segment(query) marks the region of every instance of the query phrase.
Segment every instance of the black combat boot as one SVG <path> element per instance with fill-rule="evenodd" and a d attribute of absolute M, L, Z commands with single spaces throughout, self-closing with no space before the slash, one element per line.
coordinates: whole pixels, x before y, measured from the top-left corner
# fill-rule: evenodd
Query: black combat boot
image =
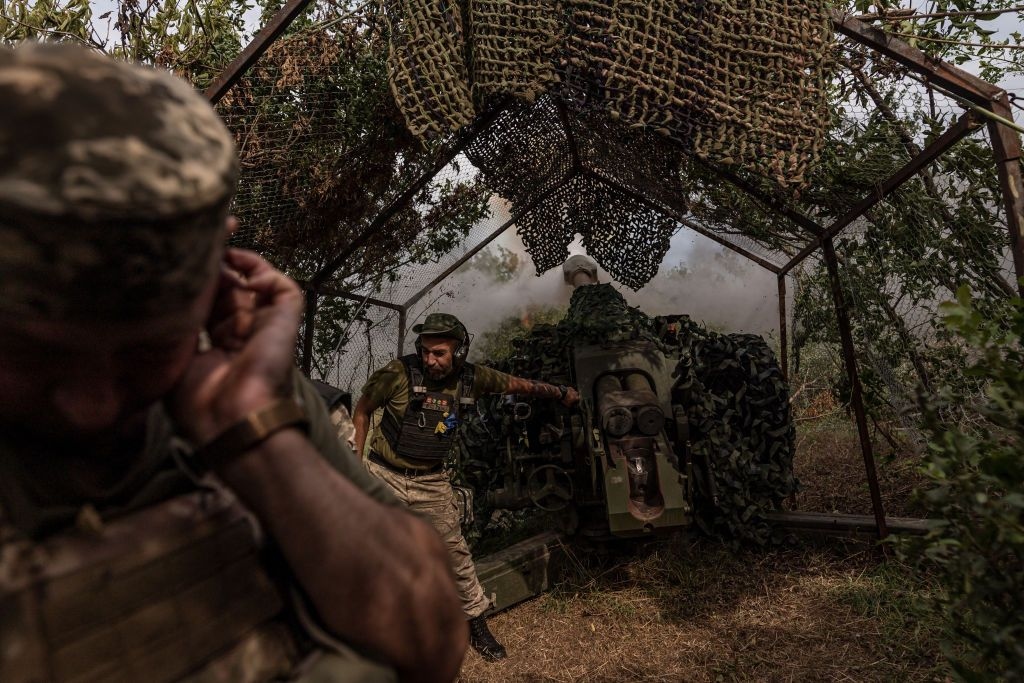
<path fill-rule="evenodd" d="M 470 645 L 487 661 L 495 661 L 506 658 L 507 654 L 504 646 L 499 643 L 492 634 L 488 627 L 484 616 L 479 616 L 469 620 L 470 638 Z"/>

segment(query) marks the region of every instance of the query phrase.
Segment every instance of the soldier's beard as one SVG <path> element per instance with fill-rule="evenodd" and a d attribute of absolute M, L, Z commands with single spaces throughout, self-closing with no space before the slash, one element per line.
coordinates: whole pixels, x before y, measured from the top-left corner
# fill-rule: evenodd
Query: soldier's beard
<path fill-rule="evenodd" d="M 450 368 L 446 370 L 436 369 L 427 369 L 426 373 L 428 377 L 433 380 L 440 380 L 446 378 L 451 372 Z"/>

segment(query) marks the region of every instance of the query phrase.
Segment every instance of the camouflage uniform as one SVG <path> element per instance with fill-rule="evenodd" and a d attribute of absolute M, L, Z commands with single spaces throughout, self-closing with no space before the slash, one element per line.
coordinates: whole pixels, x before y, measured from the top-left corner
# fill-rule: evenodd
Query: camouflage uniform
<path fill-rule="evenodd" d="M 394 680 L 393 671 L 358 656 L 323 632 L 295 590 L 286 567 L 260 535 L 258 525 L 210 475 L 199 480 L 182 459 L 188 450 L 160 405 L 150 409 L 143 443 L 134 451 L 118 443 L 125 466 L 120 480 L 100 488 L 62 469 L 50 446 L 9 429 L 0 434 L 0 680 L 145 680 L 258 681 L 305 675 L 311 680 L 365 681 Z M 0 301 L 0 316 L 45 320 L 131 321 L 189 305 L 212 276 L 237 171 L 232 138 L 208 104 L 187 84 L 167 74 L 118 62 L 82 48 L 40 44 L 0 50 Z M 396 503 L 340 442 L 313 388 L 295 372 L 295 398 L 305 405 L 311 421 L 310 440 L 334 467 L 377 500 Z"/>
<path fill-rule="evenodd" d="M 338 439 L 346 443 L 352 449 L 355 445 L 355 426 L 346 403 L 350 404 L 350 394 L 323 381 L 314 379 L 312 383 L 317 389 L 324 401 L 331 419 L 332 424 L 336 428 Z"/>
<path fill-rule="evenodd" d="M 59 319 L 84 315 L 122 320 L 165 310 L 195 298 L 215 264 L 208 262 L 212 246 L 223 239 L 222 226 L 238 172 L 232 139 L 211 108 L 185 82 L 154 70 L 129 68 L 99 54 L 69 47 L 41 44 L 0 51 L 0 201 L 0 306 L 5 312 L 34 314 Z"/>
<path fill-rule="evenodd" d="M 330 412 L 331 423 L 335 427 L 338 439 L 347 444 L 350 448 L 354 448 L 355 444 L 355 426 L 348 410 L 344 405 L 340 405 Z"/>
<path fill-rule="evenodd" d="M 429 519 L 444 541 L 448 548 L 465 614 L 471 619 L 481 616 L 491 604 L 478 579 L 470 551 L 461 531 L 459 507 L 446 470 L 431 471 L 429 464 L 402 458 L 394 450 L 380 428 L 374 429 L 370 443 L 371 460 L 365 462 L 369 471 L 388 485 L 396 496 L 412 510 Z M 409 407 L 411 393 L 405 366 L 401 360 L 394 360 L 371 375 L 363 389 L 363 397 L 372 409 L 382 408 L 390 412 L 400 421 Z M 512 376 L 484 366 L 474 366 L 474 378 L 471 398 L 476 399 L 489 394 L 506 392 Z M 424 379 L 427 389 L 449 395 L 454 403 L 461 377 L 458 369 L 442 380 Z M 430 314 L 426 323 L 445 321 L 451 327 L 450 319 L 461 325 L 452 315 Z M 414 331 L 421 332 L 424 326 L 415 326 Z M 427 425 L 428 429 L 433 430 L 435 425 Z"/>

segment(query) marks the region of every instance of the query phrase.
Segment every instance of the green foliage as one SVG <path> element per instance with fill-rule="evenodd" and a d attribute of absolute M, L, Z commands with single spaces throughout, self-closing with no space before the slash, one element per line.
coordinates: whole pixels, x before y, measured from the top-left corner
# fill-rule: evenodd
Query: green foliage
<path fill-rule="evenodd" d="M 957 64 L 978 62 L 981 78 L 997 83 L 1007 71 L 1020 73 L 1021 67 L 1013 50 L 1006 50 L 1005 45 L 1016 46 L 1022 43 L 1021 33 L 1016 31 L 1001 40 L 990 22 L 1004 15 L 1011 17 L 1020 11 L 1005 13 L 1007 9 L 1020 8 L 1020 3 L 1014 0 L 936 0 L 920 6 L 917 12 L 931 16 L 914 17 L 903 9 L 904 2 L 900 0 L 856 0 L 852 3 L 857 12 L 890 13 L 884 25 L 885 30 L 930 55 Z"/>
<path fill-rule="evenodd" d="M 68 0 L 62 4 L 59 0 L 37 0 L 30 2 L 23 0 L 0 0 L 0 43 L 9 43 L 32 40 L 72 41 L 99 48 L 101 44 L 92 27 L 92 11 L 88 0 Z"/>
<path fill-rule="evenodd" d="M 497 283 L 503 283 L 511 281 L 524 265 L 518 253 L 499 245 L 494 249 L 486 249 L 470 260 L 466 266 L 471 269 L 480 271 Z"/>
<path fill-rule="evenodd" d="M 527 308 L 521 316 L 508 316 L 491 329 L 482 332 L 474 344 L 474 356 L 495 362 L 507 360 L 514 352 L 516 342 L 528 335 L 536 324 L 554 325 L 566 314 L 564 309 L 548 306 L 532 306 Z"/>
<path fill-rule="evenodd" d="M 204 89 L 241 50 L 246 41 L 244 15 L 253 5 L 247 0 L 165 0 L 161 2 L 143 3 L 136 0 L 121 0 L 118 4 L 115 27 L 120 31 L 119 43 L 109 49 L 114 55 L 168 69 L 189 80 L 199 89 Z"/>
<path fill-rule="evenodd" d="M 962 378 L 968 359 L 935 315 L 936 302 L 950 298 L 963 283 L 972 285 L 978 306 L 993 319 L 1005 318 L 1005 301 L 1015 292 L 1004 268 L 1007 229 L 998 180 L 987 140 L 977 133 L 966 138 L 843 231 L 836 240 L 841 285 L 849 310 L 867 408 L 875 419 L 915 421 L 915 386 L 932 387 L 938 378 Z M 963 112 L 937 94 L 931 97 L 913 86 L 913 73 L 865 48 L 847 43 L 837 54 L 831 94 L 832 125 L 810 185 L 801 198 L 802 209 L 823 225 L 845 214 L 859 199 L 873 195 L 878 185 L 952 125 Z M 918 13 L 953 15 L 915 18 L 905 2 L 856 0 L 845 5 L 877 28 L 905 39 L 929 54 L 959 63 L 970 57 L 980 65 L 982 77 L 995 82 L 1021 69 L 1021 50 L 998 50 L 988 27 L 989 12 L 1021 4 L 1013 2 L 977 2 L 942 0 L 913 8 Z M 793 363 L 798 364 L 802 345 L 820 343 L 837 349 L 839 340 L 830 284 L 824 263 L 808 260 L 797 274 Z M 845 403 L 850 390 L 844 373 L 835 373 L 835 392 Z"/>
<path fill-rule="evenodd" d="M 198 88 L 205 88 L 240 51 L 249 38 L 245 33 L 244 15 L 253 5 L 247 0 L 167 0 L 144 3 L 134 0 L 118 0 L 115 8 L 95 17 L 88 0 L 0 0 L 0 43 L 14 43 L 29 39 L 78 42 L 121 58 L 149 64 L 170 70 L 189 80 Z M 117 41 L 111 39 L 112 29 Z"/>
<path fill-rule="evenodd" d="M 965 287 L 958 291 L 956 301 L 941 305 L 945 325 L 967 345 L 972 360 L 965 374 L 975 382 L 975 391 L 966 390 L 962 382 L 941 387 L 934 398 L 923 396 L 924 423 L 930 438 L 924 469 L 933 486 L 921 494 L 931 516 L 938 520 L 922 540 L 907 543 L 904 549 L 923 566 L 937 573 L 946 591 L 933 601 L 933 606 L 948 622 L 951 645 L 949 654 L 956 670 L 965 680 L 992 680 L 996 675 L 1012 681 L 1024 679 L 1024 456 L 1024 302 L 1014 298 L 1008 324 L 997 324 L 981 312 Z M 950 415 L 966 413 L 970 419 L 951 422 Z M 955 646 L 967 644 L 967 652 L 956 652 Z"/>
<path fill-rule="evenodd" d="M 1014 292 L 1004 273 L 1003 261 L 1007 227 L 1001 209 L 999 183 L 985 139 L 970 136 L 876 207 L 836 240 L 840 281 L 850 315 L 867 409 L 877 418 L 889 419 L 914 406 L 914 386 L 932 387 L 937 377 L 960 376 L 967 360 L 934 315 L 935 302 L 950 297 L 962 283 L 969 283 L 977 290 L 978 304 L 993 319 L 1005 316 L 1005 301 Z M 842 97 L 860 98 L 877 112 L 865 121 L 836 110 L 836 129 L 842 131 L 826 149 L 807 197 L 825 215 L 836 218 L 858 198 L 872 194 L 874 184 L 921 151 L 917 139 L 931 140 L 952 123 L 952 115 L 932 116 L 927 104 L 901 111 L 901 75 L 881 73 L 864 64 L 850 63 L 852 78 L 837 85 L 847 91 Z M 819 261 L 797 275 L 794 352 L 798 359 L 802 345 L 820 343 L 838 346 L 839 338 L 830 282 L 825 264 Z M 836 385 L 836 394 L 846 398 L 849 389 Z"/>

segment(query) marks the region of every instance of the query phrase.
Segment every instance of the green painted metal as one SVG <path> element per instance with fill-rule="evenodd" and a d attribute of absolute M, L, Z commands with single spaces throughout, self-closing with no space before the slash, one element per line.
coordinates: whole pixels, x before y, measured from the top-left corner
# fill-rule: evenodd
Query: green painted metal
<path fill-rule="evenodd" d="M 561 534 L 548 531 L 480 559 L 475 563 L 477 574 L 486 594 L 492 601 L 490 612 L 497 612 L 531 598 L 551 588 L 559 572 L 560 562 L 564 555 L 564 538 Z"/>
<path fill-rule="evenodd" d="M 592 417 L 587 445 L 593 462 L 601 464 L 609 531 L 614 536 L 627 537 L 649 534 L 661 529 L 673 529 L 688 526 L 692 523 L 692 508 L 685 493 L 690 489 L 685 471 L 679 471 L 667 457 L 673 451 L 663 430 L 647 438 L 635 439 L 615 439 L 600 430 L 600 418 Z M 580 346 L 573 349 L 574 369 L 578 389 L 591 406 L 597 406 L 599 401 L 597 385 L 608 374 L 623 377 L 638 373 L 647 377 L 665 417 L 673 415 L 669 388 L 672 384 L 671 371 L 676 364 L 654 345 L 646 342 L 630 342 L 606 346 Z M 625 447 L 638 443 L 650 446 L 646 450 L 652 454 L 655 468 L 648 476 L 657 480 L 657 493 L 650 493 L 642 498 L 631 488 L 629 468 L 623 455 Z"/>

